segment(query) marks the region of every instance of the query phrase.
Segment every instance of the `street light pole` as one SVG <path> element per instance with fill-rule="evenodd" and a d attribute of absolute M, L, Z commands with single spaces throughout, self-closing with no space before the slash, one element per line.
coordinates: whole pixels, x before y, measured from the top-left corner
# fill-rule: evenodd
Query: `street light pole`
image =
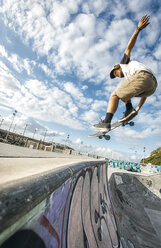
<path fill-rule="evenodd" d="M 65 149 L 66 151 L 66 147 L 68 140 L 69 142 L 70 133 L 69 135 L 68 133 L 67 138 L 65 142 Z"/>
<path fill-rule="evenodd" d="M 14 121 L 14 119 L 17 113 L 17 110 L 15 110 L 13 114 L 13 118 L 10 125 L 9 129 L 6 136 L 6 141 L 8 137 L 8 136 Z"/>
<path fill-rule="evenodd" d="M 13 134 L 15 132 L 16 124 L 15 123 L 13 130 Z"/>
<path fill-rule="evenodd" d="M 47 133 L 47 129 L 46 129 L 44 134 L 43 143 L 45 141 L 46 133 Z"/>
<path fill-rule="evenodd" d="M 51 143 L 53 143 L 55 138 L 56 134 L 53 134 L 53 137 Z"/>
<path fill-rule="evenodd" d="M 82 145 L 83 145 L 83 141 L 82 140 L 79 146 L 79 153 L 80 153 Z"/>
<path fill-rule="evenodd" d="M 53 137 L 51 142 L 53 146 L 53 150 L 56 149 L 56 143 L 54 141 L 56 134 L 54 132 Z"/>
<path fill-rule="evenodd" d="M 24 137 L 28 124 L 26 124 L 23 132 L 23 135 Z"/>
<path fill-rule="evenodd" d="M 143 147 L 143 154 L 144 152 L 143 157 L 143 165 L 144 163 L 145 155 L 145 151 L 146 147 Z"/>
<path fill-rule="evenodd" d="M 1 119 L 0 127 L 1 127 L 4 120 L 5 119 Z"/>
<path fill-rule="evenodd" d="M 34 137 L 36 133 L 36 132 L 38 129 L 36 127 L 33 135 L 33 140 L 34 138 Z"/>

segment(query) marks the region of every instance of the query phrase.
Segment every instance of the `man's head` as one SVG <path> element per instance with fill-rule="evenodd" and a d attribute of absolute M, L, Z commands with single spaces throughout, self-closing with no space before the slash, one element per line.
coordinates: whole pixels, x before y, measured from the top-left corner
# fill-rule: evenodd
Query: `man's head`
<path fill-rule="evenodd" d="M 111 80 L 112 79 L 116 77 L 120 77 L 120 78 L 124 77 L 121 66 L 120 65 L 120 64 L 116 65 L 112 68 L 112 69 L 110 73 Z"/>

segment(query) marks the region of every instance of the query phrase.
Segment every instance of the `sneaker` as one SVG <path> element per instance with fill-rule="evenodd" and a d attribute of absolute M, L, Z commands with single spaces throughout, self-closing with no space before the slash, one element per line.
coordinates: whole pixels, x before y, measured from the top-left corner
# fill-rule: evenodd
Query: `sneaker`
<path fill-rule="evenodd" d="M 107 123 L 103 120 L 102 120 L 97 124 L 96 124 L 92 126 L 96 129 L 105 130 L 109 130 L 111 127 L 111 123 Z"/>
<path fill-rule="evenodd" d="M 137 111 L 133 108 L 130 109 L 125 111 L 124 115 L 123 116 L 120 120 L 121 121 L 125 121 L 129 119 L 130 120 L 134 118 L 137 114 Z"/>

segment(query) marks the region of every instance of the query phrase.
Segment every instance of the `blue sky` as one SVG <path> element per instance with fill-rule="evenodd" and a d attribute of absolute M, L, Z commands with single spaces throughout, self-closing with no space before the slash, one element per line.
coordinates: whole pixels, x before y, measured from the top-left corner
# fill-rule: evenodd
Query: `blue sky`
<path fill-rule="evenodd" d="M 16 133 L 23 133 L 24 127 L 28 124 L 26 134 L 32 137 L 34 130 L 38 128 L 35 138 L 42 138 L 47 129 L 46 140 L 51 141 L 54 136 L 54 141 L 63 143 L 69 133 L 70 135 L 70 145 L 77 149 L 119 159 L 138 160 L 143 156 L 143 147 L 146 146 L 146 157 L 154 149 L 161 146 L 161 117 L 161 88 L 160 83 L 161 75 L 160 71 L 161 65 L 161 5 L 160 0 L 135 1 L 127 0 L 99 0 L 95 1 L 69 0 L 34 0 L 30 1 L 6 0 L 0 4 L 0 27 L 1 31 L 0 42 L 0 115 L 4 120 L 1 127 L 5 129 L 9 129 L 14 109 L 18 111 L 14 122 Z M 88 138 L 88 135 L 94 132 L 92 126 L 105 116 L 109 96 L 118 84 L 121 79 L 110 79 L 109 74 L 111 68 L 121 60 L 127 44 L 136 27 L 139 20 L 145 13 L 151 16 L 150 25 L 140 33 L 130 58 L 140 61 L 152 69 L 156 76 L 158 83 L 158 88 L 154 95 L 149 97 L 136 118 L 135 127 L 121 127 L 112 132 L 110 141 Z M 119 107 L 112 121 L 114 121 L 121 117 L 124 111 L 124 105 L 120 102 Z M 132 102 L 136 108 L 139 99 L 135 98 Z"/>

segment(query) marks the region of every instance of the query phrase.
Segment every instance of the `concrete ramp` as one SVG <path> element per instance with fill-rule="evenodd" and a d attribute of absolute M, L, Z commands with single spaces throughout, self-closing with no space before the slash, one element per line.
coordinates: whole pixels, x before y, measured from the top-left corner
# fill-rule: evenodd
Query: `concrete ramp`
<path fill-rule="evenodd" d="M 160 191 L 161 187 L 161 175 L 155 175 L 147 176 L 135 175 L 123 173 L 114 173 L 110 179 L 111 199 L 118 230 L 119 236 L 122 243 L 123 247 L 133 247 L 148 248 L 161 247 L 161 195 Z"/>
<path fill-rule="evenodd" d="M 117 229 L 108 193 L 107 163 L 104 161 L 89 161 L 75 164 L 61 169 L 55 170 L 46 175 L 33 178 L 2 189 L 0 193 L 1 210 L 0 229 L 1 232 L 0 239 L 3 248 L 10 247 L 32 247 L 36 248 L 41 247 L 68 247 L 73 248 L 80 247 L 119 247 L 120 242 L 117 233 Z"/>
<path fill-rule="evenodd" d="M 7 168 L 18 175 L 20 171 L 24 171 L 22 179 L 18 178 L 11 183 L 7 181 L 4 185 L 0 184 L 0 242 L 1 248 L 107 248 L 156 248 L 161 247 L 161 195 L 160 191 L 161 185 L 161 175 L 146 176 L 130 173 L 112 173 L 106 161 L 90 161 L 74 162 L 70 165 L 70 158 L 64 158 L 46 160 L 46 164 L 41 158 L 34 160 L 27 158 L 25 160 L 16 158 L 11 160 L 6 158 L 1 160 L 1 169 L 3 173 L 8 173 Z M 34 170 L 34 174 L 30 175 L 30 170 Z M 41 168 L 41 173 L 36 169 Z M 61 159 L 63 167 L 60 167 Z M 59 160 L 59 167 L 56 166 Z M 26 169 L 26 178 L 24 176 Z"/>

